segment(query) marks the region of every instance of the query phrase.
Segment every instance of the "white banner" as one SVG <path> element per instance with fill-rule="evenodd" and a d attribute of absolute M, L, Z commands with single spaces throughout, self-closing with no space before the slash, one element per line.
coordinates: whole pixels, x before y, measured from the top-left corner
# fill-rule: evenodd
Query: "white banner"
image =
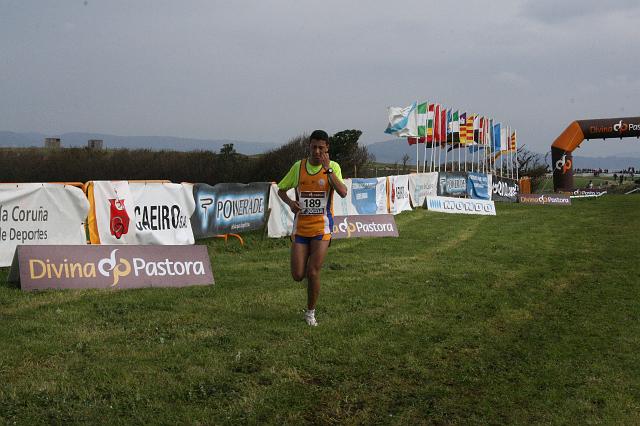
<path fill-rule="evenodd" d="M 414 208 L 422 207 L 427 196 L 437 196 L 438 172 L 430 172 L 428 173 L 413 174 L 409 175 L 409 187 L 410 199 Z"/>
<path fill-rule="evenodd" d="M 0 266 L 10 266 L 17 245 L 86 245 L 86 238 L 84 225 L 89 209 L 89 203 L 81 189 L 76 187 L 60 184 L 38 183 L 26 183 L 22 184 L 0 184 Z"/>
<path fill-rule="evenodd" d="M 450 197 L 432 196 L 427 196 L 425 204 L 428 210 L 446 213 L 468 214 L 481 215 L 496 215 L 495 205 L 493 201 L 478 199 L 466 199 Z"/>
<path fill-rule="evenodd" d="M 377 177 L 376 194 L 376 214 L 389 214 L 388 207 L 387 188 L 387 184 L 388 180 L 386 176 L 384 177 Z"/>
<path fill-rule="evenodd" d="M 405 211 L 411 210 L 409 186 L 409 175 L 398 175 L 396 176 L 389 176 L 388 187 L 388 194 L 390 210 L 390 213 L 395 215 Z"/>
<path fill-rule="evenodd" d="M 125 181 L 94 181 L 93 188 L 96 221 L 100 244 L 177 245 L 195 244 L 190 219 L 195 209 L 191 185 L 170 183 L 129 183 Z"/>
<path fill-rule="evenodd" d="M 355 207 L 351 203 L 351 198 L 350 196 L 352 188 L 352 184 L 351 179 L 344 179 L 343 182 L 347 190 L 347 195 L 344 199 L 334 191 L 333 197 L 334 215 L 337 216 L 346 216 L 353 213 L 349 213 L 355 211 Z"/>
<path fill-rule="evenodd" d="M 271 238 L 278 238 L 291 235 L 293 227 L 294 214 L 292 213 L 290 208 L 282 201 L 278 195 L 278 188 L 276 184 L 272 184 L 270 189 L 269 202 L 269 207 L 270 212 L 268 220 L 268 236 Z M 295 199 L 295 189 L 291 189 L 286 193 L 291 199 Z M 338 195 L 336 198 L 340 198 Z"/>

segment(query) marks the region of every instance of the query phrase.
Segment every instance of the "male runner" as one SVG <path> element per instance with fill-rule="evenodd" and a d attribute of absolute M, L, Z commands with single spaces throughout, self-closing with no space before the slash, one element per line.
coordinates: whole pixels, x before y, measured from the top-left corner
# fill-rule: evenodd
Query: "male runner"
<path fill-rule="evenodd" d="M 328 151 L 329 145 L 327 132 L 320 130 L 314 130 L 309 139 L 310 154 L 308 158 L 296 162 L 285 176 L 278 184 L 278 195 L 290 208 L 295 215 L 292 237 L 291 256 L 291 273 L 294 280 L 299 282 L 307 276 L 307 310 L 304 317 L 308 325 L 316 327 L 315 310 L 320 288 L 320 271 L 330 243 L 333 224 L 333 212 L 332 197 L 334 190 L 343 198 L 347 196 L 347 189 L 343 182 L 340 167 L 336 162 L 330 161 Z M 296 200 L 291 200 L 285 192 L 292 188 L 296 188 Z"/>

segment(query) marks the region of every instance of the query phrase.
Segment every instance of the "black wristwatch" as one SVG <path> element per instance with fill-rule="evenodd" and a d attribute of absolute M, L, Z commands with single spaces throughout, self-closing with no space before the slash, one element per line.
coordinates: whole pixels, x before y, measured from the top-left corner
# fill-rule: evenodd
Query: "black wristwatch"
<path fill-rule="evenodd" d="M 332 168 L 328 168 L 325 173 L 328 174 L 330 174 L 334 172 Z"/>

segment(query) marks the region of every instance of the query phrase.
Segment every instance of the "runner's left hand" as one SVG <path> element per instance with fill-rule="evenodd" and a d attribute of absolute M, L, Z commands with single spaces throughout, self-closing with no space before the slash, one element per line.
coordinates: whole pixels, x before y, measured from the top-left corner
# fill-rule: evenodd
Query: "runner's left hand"
<path fill-rule="evenodd" d="M 329 169 L 330 167 L 330 160 L 328 152 L 324 152 L 322 155 L 321 160 L 322 165 L 325 170 Z"/>

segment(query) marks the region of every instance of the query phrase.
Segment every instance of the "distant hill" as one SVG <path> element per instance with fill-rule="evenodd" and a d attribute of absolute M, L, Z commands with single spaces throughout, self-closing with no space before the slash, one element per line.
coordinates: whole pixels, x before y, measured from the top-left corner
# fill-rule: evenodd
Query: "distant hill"
<path fill-rule="evenodd" d="M 402 159 L 405 154 L 409 155 L 408 164 L 415 164 L 416 160 L 416 147 L 408 145 L 405 139 L 395 139 L 367 145 L 368 151 L 374 155 L 377 162 L 392 164 L 396 162 L 402 164 Z M 632 166 L 640 169 L 640 153 L 628 153 L 613 156 L 597 157 L 574 156 L 574 167 L 579 168 L 597 168 L 617 170 L 625 169 Z M 424 159 L 424 145 L 420 145 L 419 150 L 420 160 Z M 426 154 L 429 155 L 428 149 Z"/>
<path fill-rule="evenodd" d="M 248 155 L 260 154 L 277 147 L 281 144 L 240 141 L 234 140 L 210 140 L 161 136 L 122 136 L 94 133 L 67 133 L 60 135 L 47 135 L 39 133 L 20 133 L 5 131 L 0 131 L 0 147 L 43 147 L 45 137 L 60 137 L 62 147 L 86 147 L 88 139 L 103 139 L 105 148 L 151 149 L 156 150 L 173 150 L 182 151 L 205 150 L 217 152 L 224 144 L 232 143 L 237 152 Z"/>

